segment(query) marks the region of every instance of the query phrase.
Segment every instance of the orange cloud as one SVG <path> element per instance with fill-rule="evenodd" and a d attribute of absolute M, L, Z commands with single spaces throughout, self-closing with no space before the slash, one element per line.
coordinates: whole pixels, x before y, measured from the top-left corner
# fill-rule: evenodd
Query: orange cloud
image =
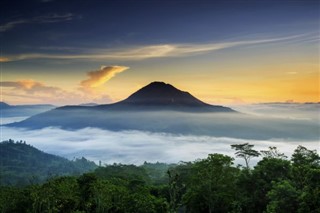
<path fill-rule="evenodd" d="M 95 71 L 91 71 L 86 74 L 89 76 L 89 79 L 85 80 L 80 83 L 82 87 L 87 88 L 93 88 L 101 86 L 112 78 L 118 73 L 120 73 L 128 69 L 129 69 L 129 67 L 119 66 L 102 66 L 100 70 Z"/>
<path fill-rule="evenodd" d="M 28 90 L 31 90 L 37 87 L 38 88 L 46 88 L 48 87 L 44 86 L 45 85 L 39 82 L 37 82 L 33 80 L 20 80 L 22 81 L 18 81 L 17 84 L 18 87 Z"/>
<path fill-rule="evenodd" d="M 4 57 L 0 57 L 0 63 L 5 62 L 9 62 L 11 60 L 8 58 Z"/>
<path fill-rule="evenodd" d="M 21 90 L 28 93 L 56 93 L 60 91 L 61 91 L 61 89 L 57 87 L 48 86 L 40 82 L 39 82 L 32 80 L 22 80 L 18 81 L 8 81 L 0 82 L 0 86 L 3 87 L 9 87 L 17 90 Z"/>
<path fill-rule="evenodd" d="M 130 67 L 118 66 L 103 66 L 100 70 L 88 72 L 89 79 L 84 80 L 79 84 L 81 85 L 80 90 L 83 92 L 75 91 L 68 91 L 62 88 L 48 85 L 42 82 L 37 81 L 30 79 L 26 80 L 8 81 L 4 81 L 0 82 L 0 86 L 3 90 L 2 94 L 5 99 L 12 102 L 16 102 L 18 98 L 22 100 L 27 100 L 27 102 L 39 103 L 43 103 L 68 104 L 74 104 L 92 102 L 103 103 L 107 103 L 111 102 L 111 98 L 106 93 L 105 89 L 101 86 L 113 77 L 118 73 L 123 72 Z"/>
<path fill-rule="evenodd" d="M 0 82 L 0 87 L 3 87 L 3 91 L 2 94 L 6 100 L 13 100 L 10 102 L 14 102 L 18 99 L 30 101 L 34 103 L 56 103 L 60 104 L 77 102 L 79 101 L 79 94 L 74 93 L 66 91 L 58 87 L 49 86 L 41 82 L 36 81 L 32 80 L 20 80 L 16 81 L 6 81 Z"/>

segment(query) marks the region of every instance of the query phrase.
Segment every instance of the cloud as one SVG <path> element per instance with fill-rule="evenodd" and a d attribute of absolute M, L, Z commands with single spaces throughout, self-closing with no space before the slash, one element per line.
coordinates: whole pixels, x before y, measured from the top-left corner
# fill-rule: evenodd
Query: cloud
<path fill-rule="evenodd" d="M 94 49 L 89 52 L 80 54 L 67 54 L 64 52 L 61 54 L 57 54 L 29 53 L 17 55 L 7 56 L 10 61 L 24 60 L 39 59 L 59 59 L 72 60 L 76 59 L 99 60 L 117 60 L 121 61 L 128 60 L 141 60 L 153 58 L 172 57 L 178 57 L 194 55 L 199 54 L 203 54 L 229 48 L 247 45 L 256 45 L 261 44 L 278 42 L 292 40 L 301 37 L 305 35 L 293 35 L 295 36 L 280 37 L 276 38 L 264 39 L 249 40 L 226 42 L 215 43 L 195 44 L 161 44 L 140 46 L 116 49 Z"/>
<path fill-rule="evenodd" d="M 106 164 L 111 164 L 115 162 L 129 164 L 141 164 L 145 161 L 152 162 L 158 162 L 176 163 L 180 161 L 192 161 L 201 158 L 206 158 L 209 153 L 219 153 L 229 155 L 234 157 L 234 150 L 230 149 L 230 145 L 235 144 L 247 143 L 254 144 L 256 150 L 265 150 L 270 146 L 276 146 L 282 152 L 290 156 L 295 148 L 299 145 L 305 146 L 309 149 L 318 149 L 318 141 L 310 141 L 306 142 L 302 141 L 276 140 L 246 140 L 239 138 L 218 137 L 183 135 L 177 135 L 161 133 L 154 133 L 138 131 L 129 131 L 115 132 L 93 128 L 88 128 L 76 131 L 71 131 L 54 128 L 49 128 L 33 131 L 29 131 L 22 129 L 2 127 L 2 136 L 1 140 L 6 140 L 10 138 L 17 140 L 23 140 L 44 151 L 66 157 L 70 159 L 83 156 L 96 162 L 100 160 Z M 240 159 L 236 159 L 236 164 L 244 162 Z M 256 162 L 258 158 L 252 161 L 252 165 Z"/>
<path fill-rule="evenodd" d="M 81 90 L 85 92 L 93 93 L 103 86 L 103 85 L 117 74 L 129 69 L 129 67 L 121 66 L 102 66 L 100 69 L 100 70 L 91 71 L 87 73 L 88 79 L 81 81 L 80 85 L 81 85 L 80 91 Z"/>
<path fill-rule="evenodd" d="M 129 69 L 129 67 L 121 66 L 102 66 L 100 70 L 91 71 L 87 73 L 88 78 L 80 82 L 80 92 L 75 90 L 71 91 L 67 91 L 59 87 L 51 86 L 47 85 L 44 83 L 32 80 L 4 81 L 0 82 L 0 87 L 5 88 L 2 92 L 2 95 L 5 97 L 18 98 L 22 100 L 29 100 L 26 102 L 41 103 L 46 103 L 63 104 L 61 105 L 69 104 L 73 105 L 79 103 L 95 102 L 96 103 L 109 103 L 113 101 L 106 92 L 103 85 L 117 74 Z"/>
<path fill-rule="evenodd" d="M 27 20 L 18 20 L 14 21 L 8 22 L 2 25 L 0 25 L 0 32 L 5 32 L 12 29 L 13 28 L 17 25 L 24 24 L 30 22 Z"/>
<path fill-rule="evenodd" d="M 0 63 L 3 62 L 9 62 L 11 60 L 8 58 L 4 57 L 0 57 Z"/>
<path fill-rule="evenodd" d="M 243 118 L 237 119 L 217 116 L 216 118 L 207 114 L 198 115 L 202 121 L 206 122 L 206 126 L 212 126 L 213 131 L 223 126 L 228 129 L 224 137 L 219 137 L 216 135 L 195 135 L 189 132 L 188 135 L 184 134 L 173 134 L 157 132 L 152 133 L 145 131 L 111 131 L 94 128 L 87 128 L 74 131 L 64 130 L 57 128 L 47 128 L 35 130 L 28 130 L 16 128 L 0 127 L 2 132 L 0 141 L 11 138 L 17 140 L 25 140 L 29 143 L 42 150 L 51 153 L 64 156 L 70 158 L 83 156 L 97 162 L 100 160 L 104 163 L 111 164 L 115 162 L 120 163 L 126 163 L 141 164 L 145 161 L 154 162 L 160 161 L 161 162 L 176 163 L 180 161 L 192 161 L 198 158 L 204 158 L 210 153 L 221 153 L 234 157 L 234 150 L 230 149 L 230 145 L 235 144 L 247 143 L 254 144 L 256 150 L 265 150 L 270 146 L 275 146 L 289 157 L 298 145 L 302 145 L 312 150 L 317 149 L 319 152 L 319 140 L 314 138 L 311 140 L 304 137 L 311 133 L 307 131 L 311 126 L 298 125 L 298 128 L 293 128 L 296 123 L 306 124 L 311 123 L 318 128 L 313 128 L 314 134 L 318 134 L 319 124 L 319 118 L 316 118 L 319 113 L 319 104 L 256 104 L 247 106 L 241 106 L 242 110 L 247 113 L 254 113 L 265 117 L 256 117 L 257 123 Z M 266 140 L 260 139 L 244 139 L 244 136 L 233 136 L 238 128 L 258 126 L 258 129 L 273 128 L 277 131 L 297 132 L 297 136 L 288 140 L 287 136 L 274 138 Z M 289 122 L 277 124 L 276 120 L 268 117 L 279 115 L 285 116 Z M 24 118 L 10 118 L 1 120 L 4 123 L 19 121 Z M 187 120 L 178 117 L 172 120 L 182 120 L 186 123 L 191 123 L 195 121 L 194 119 Z M 174 118 L 171 113 L 169 116 L 162 113 L 160 117 L 164 119 L 168 117 Z M 131 116 L 128 122 L 136 123 L 138 120 Z M 149 113 L 145 112 L 136 117 L 141 118 Z M 231 126 L 235 122 L 240 124 L 235 128 Z M 236 159 L 236 164 L 244 162 L 240 159 Z M 117 121 L 117 115 L 110 120 Z M 252 161 L 252 165 L 259 159 L 257 158 Z M 151 120 L 153 126 L 158 123 Z M 249 128 L 250 131 L 255 131 L 255 128 Z M 272 132 L 268 132 L 268 136 L 272 136 Z M 314 119 L 309 121 L 308 117 Z M 303 137 L 296 137 L 300 134 Z"/>
<path fill-rule="evenodd" d="M 35 23 L 56 23 L 61 22 L 70 21 L 76 18 L 79 18 L 79 16 L 77 16 L 71 13 L 67 13 L 63 14 L 51 13 L 53 14 L 49 14 L 42 16 L 35 17 L 30 20 Z"/>
<path fill-rule="evenodd" d="M 87 74 L 89 77 L 89 79 L 82 81 L 81 84 L 84 87 L 98 87 L 102 85 L 108 81 L 112 78 L 117 74 L 129 69 L 129 67 L 119 66 L 102 66 L 100 70 L 92 71 L 88 72 Z"/>
<path fill-rule="evenodd" d="M 8 81 L 0 82 L 0 87 L 3 87 L 2 95 L 7 98 L 8 97 L 13 97 L 16 102 L 18 98 L 19 99 L 26 100 L 37 103 L 57 103 L 59 104 L 64 103 L 68 103 L 72 104 L 72 100 L 73 101 L 79 102 L 79 95 L 72 92 L 66 91 L 58 87 L 49 86 L 41 82 L 35 81 L 30 79 L 30 80 Z"/>
<path fill-rule="evenodd" d="M 8 81 L 0 82 L 0 87 L 10 87 L 18 90 L 22 90 L 29 94 L 42 93 L 52 93 L 56 94 L 57 92 L 61 91 L 61 89 L 57 87 L 47 86 L 44 84 L 43 83 L 32 80 L 21 80 L 19 81 Z"/>
<path fill-rule="evenodd" d="M 264 103 L 245 105 L 233 105 L 232 108 L 241 112 L 250 114 L 255 115 L 261 117 L 265 117 L 266 115 L 270 118 L 280 118 L 295 121 L 303 120 L 308 121 L 312 121 L 319 126 L 320 122 L 320 103 L 312 103 L 308 104 L 302 103 L 296 103 L 292 100 L 288 100 L 284 102 L 268 103 Z"/>
<path fill-rule="evenodd" d="M 284 74 L 291 75 L 295 75 L 299 73 L 297 72 L 287 72 Z"/>
<path fill-rule="evenodd" d="M 70 21 L 78 17 L 71 13 L 59 14 L 55 13 L 51 13 L 46 15 L 33 17 L 34 18 L 25 19 L 21 19 L 8 22 L 1 25 L 0 26 L 0 32 L 5 32 L 10 30 L 19 25 L 26 24 L 41 23 L 39 24 L 48 23 L 56 23 L 61 22 Z"/>

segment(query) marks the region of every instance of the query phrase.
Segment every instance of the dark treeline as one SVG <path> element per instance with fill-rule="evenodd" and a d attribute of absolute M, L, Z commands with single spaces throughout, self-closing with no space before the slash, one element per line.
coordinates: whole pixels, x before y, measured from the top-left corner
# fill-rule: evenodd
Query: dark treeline
<path fill-rule="evenodd" d="M 0 185 L 6 185 L 23 186 L 31 184 L 42 183 L 52 177 L 66 175 L 80 175 L 86 172 L 92 171 L 98 166 L 93 162 L 89 161 L 85 158 L 81 158 L 71 161 L 64 158 L 43 152 L 30 145 L 27 144 L 23 141 L 13 142 L 15 141 L 11 140 L 0 142 Z"/>
<path fill-rule="evenodd" d="M 82 212 L 135 212 L 139 213 L 168 212 L 198 212 L 271 213 L 296 213 L 320 212 L 320 158 L 316 151 L 309 150 L 302 146 L 297 147 L 290 160 L 274 147 L 259 152 L 253 149 L 253 145 L 247 144 L 232 145 L 236 156 L 243 159 L 245 167 L 233 165 L 234 158 L 220 154 L 210 154 L 206 159 L 202 159 L 191 162 L 183 162 L 176 165 L 169 165 L 161 163 L 154 164 L 145 162 L 142 166 L 116 164 L 99 167 L 92 172 L 76 176 L 55 177 L 42 184 L 34 184 L 22 187 L 2 186 L 0 192 L 0 212 Z M 252 168 L 248 167 L 250 159 L 261 154 L 263 158 Z"/>

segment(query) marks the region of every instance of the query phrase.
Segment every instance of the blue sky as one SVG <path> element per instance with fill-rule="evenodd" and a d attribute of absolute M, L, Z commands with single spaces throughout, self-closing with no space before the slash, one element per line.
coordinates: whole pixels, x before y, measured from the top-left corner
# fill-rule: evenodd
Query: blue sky
<path fill-rule="evenodd" d="M 103 102 L 115 101 L 126 97 L 132 92 L 150 81 L 163 80 L 190 91 L 208 102 L 227 102 L 231 99 L 245 102 L 298 100 L 298 102 L 309 101 L 317 101 L 316 97 L 319 90 L 316 85 L 318 75 L 319 1 L 313 0 L 302 1 L 298 0 L 266 1 L 237 0 L 217 1 L 164 1 L 148 0 L 132 1 L 128 0 L 112 1 L 84 0 L 80 1 L 72 0 L 37 0 L 23 1 L 5 0 L 1 3 L 0 29 L 2 80 L 5 91 L 4 99 L 10 102 L 21 103 L 40 103 L 47 102 L 65 104 L 65 100 L 56 100 L 51 97 L 44 98 L 39 85 L 57 88 L 63 92 L 67 100 L 73 100 L 70 95 L 77 96 L 79 85 L 90 71 L 99 71 L 101 66 L 111 67 L 116 65 L 130 68 L 100 85 L 99 94 L 84 94 L 81 99 L 74 102 L 93 101 L 101 102 L 100 98 L 108 96 Z M 267 88 L 285 81 L 291 83 L 274 91 L 263 89 L 257 92 L 271 94 L 266 97 L 250 93 L 255 87 L 241 88 L 239 94 L 229 95 L 229 84 L 241 87 L 244 83 L 252 85 L 253 81 Z M 294 87 L 306 85 L 313 85 L 307 91 L 292 91 Z M 213 79 L 219 79 L 219 89 L 209 86 L 216 83 Z M 278 76 L 280 72 L 291 73 L 289 77 Z M 14 82 L 21 86 L 9 87 L 8 82 Z M 254 77 L 250 81 L 242 76 Z M 12 96 L 18 92 L 19 98 Z M 275 94 L 280 94 L 279 97 L 272 98 Z M 21 96 L 33 96 L 25 99 Z M 29 86 L 24 86 L 27 79 Z"/>

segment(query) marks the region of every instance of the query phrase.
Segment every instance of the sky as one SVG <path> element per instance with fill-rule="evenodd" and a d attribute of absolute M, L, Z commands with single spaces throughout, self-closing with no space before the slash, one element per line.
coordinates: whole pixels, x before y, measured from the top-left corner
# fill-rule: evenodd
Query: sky
<path fill-rule="evenodd" d="M 1 100 L 11 104 L 50 104 L 59 105 L 89 103 L 110 103 L 122 100 L 138 89 L 154 81 L 163 81 L 190 93 L 204 101 L 213 104 L 239 104 L 267 102 L 320 102 L 319 87 L 319 51 L 320 3 L 316 0 L 290 0 L 274 1 L 229 0 L 223 1 L 183 0 L 125 0 L 113 1 L 91 0 L 2 0 L 0 4 L 0 38 Z"/>

